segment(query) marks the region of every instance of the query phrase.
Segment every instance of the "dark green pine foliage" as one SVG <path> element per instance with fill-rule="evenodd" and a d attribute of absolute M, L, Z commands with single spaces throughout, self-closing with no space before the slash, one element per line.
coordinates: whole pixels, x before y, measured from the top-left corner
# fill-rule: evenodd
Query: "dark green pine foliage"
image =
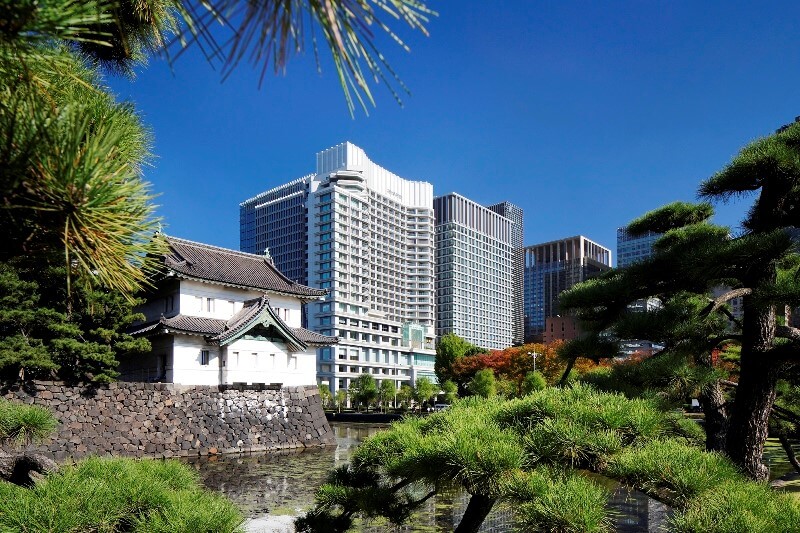
<path fill-rule="evenodd" d="M 7 383 L 56 377 L 70 382 L 108 383 L 117 377 L 118 357 L 123 354 L 139 354 L 149 352 L 150 346 L 148 339 L 134 338 L 123 331 L 141 315 L 132 312 L 136 301 L 132 302 L 115 292 L 81 285 L 70 300 L 73 311 L 68 310 L 62 268 L 43 265 L 26 268 L 0 262 L 0 379 Z"/>
<path fill-rule="evenodd" d="M 699 194 L 706 199 L 722 201 L 752 195 L 756 198 L 742 222 L 742 232 L 734 236 L 729 229 L 708 222 L 714 212 L 710 204 L 674 203 L 656 210 L 631 223 L 628 228 L 633 235 L 652 231 L 664 233 L 655 246 L 652 259 L 623 270 L 614 270 L 562 294 L 561 307 L 575 311 L 585 322 L 588 336 L 566 347 L 565 354 L 573 357 L 579 351 L 613 356 L 613 340 L 639 338 L 661 342 L 667 347 L 658 358 L 679 357 L 670 368 L 698 387 L 706 416 L 709 448 L 725 451 L 738 466 L 754 479 L 765 479 L 769 473 L 761 459 L 779 378 L 800 361 L 800 330 L 789 327 L 783 319 L 784 309 L 800 305 L 799 256 L 794 238 L 800 225 L 800 123 L 795 123 L 746 147 L 722 170 L 701 184 Z M 728 402 L 720 386 L 720 372 L 712 366 L 711 351 L 730 342 L 740 345 L 739 382 L 732 400 Z M 626 305 L 642 298 L 657 298 L 662 308 L 644 315 L 628 312 Z M 727 305 L 735 297 L 743 297 L 743 320 L 732 320 Z M 713 288 L 726 288 L 726 292 L 713 300 L 710 295 Z"/>

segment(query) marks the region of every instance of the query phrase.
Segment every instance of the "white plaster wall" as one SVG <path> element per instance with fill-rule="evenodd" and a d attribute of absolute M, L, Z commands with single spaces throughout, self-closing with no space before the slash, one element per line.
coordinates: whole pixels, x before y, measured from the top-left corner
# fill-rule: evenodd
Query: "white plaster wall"
<path fill-rule="evenodd" d="M 239 339 L 224 348 L 225 352 L 225 363 L 222 374 L 223 382 L 229 384 L 236 382 L 249 383 L 281 383 L 287 386 L 312 385 L 316 383 L 316 359 L 315 352 L 312 348 L 305 352 L 298 352 L 287 354 L 286 347 L 283 343 L 248 339 Z"/>
<path fill-rule="evenodd" d="M 271 307 L 278 312 L 281 319 L 291 327 L 301 327 L 301 301 L 298 299 L 285 296 L 273 295 L 269 295 Z"/>
<path fill-rule="evenodd" d="M 258 291 L 252 291 L 182 279 L 180 290 L 180 305 L 181 313 L 185 315 L 226 320 L 230 318 L 241 309 L 244 301 L 259 297 L 263 294 Z M 206 311 L 206 298 L 214 299 L 213 311 Z"/>
<path fill-rule="evenodd" d="M 228 320 L 237 312 L 241 310 L 244 301 L 260 297 L 263 293 L 259 291 L 239 289 L 186 280 L 182 280 L 181 284 L 180 299 L 180 307 L 182 314 L 192 316 Z M 301 327 L 301 300 L 291 297 L 272 294 L 268 294 L 273 309 L 280 309 L 280 317 L 292 327 Z M 206 311 L 206 298 L 214 299 L 213 311 Z"/>
<path fill-rule="evenodd" d="M 220 373 L 219 347 L 206 344 L 202 337 L 183 335 L 175 335 L 173 344 L 172 371 L 172 382 L 177 384 L 192 385 L 218 385 Z M 201 350 L 209 350 L 209 365 L 201 365 Z"/>
<path fill-rule="evenodd" d="M 176 283 L 171 286 L 163 287 L 161 292 L 148 296 L 148 300 L 144 304 L 137 306 L 136 311 L 145 315 L 144 322 L 149 322 L 157 320 L 162 316 L 170 317 L 179 313 L 180 309 L 180 299 L 179 295 L 178 284 Z M 172 297 L 172 304 L 171 309 L 167 304 L 167 299 Z"/>

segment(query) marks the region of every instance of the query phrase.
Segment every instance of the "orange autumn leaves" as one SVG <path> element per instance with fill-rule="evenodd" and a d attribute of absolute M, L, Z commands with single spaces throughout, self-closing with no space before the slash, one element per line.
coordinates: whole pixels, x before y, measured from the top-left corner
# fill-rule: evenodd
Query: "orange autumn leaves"
<path fill-rule="evenodd" d="M 535 343 L 493 351 L 486 353 L 460 357 L 452 363 L 451 371 L 456 382 L 463 383 L 468 383 L 479 370 L 491 369 L 497 378 L 514 383 L 517 391 L 521 391 L 523 382 L 526 375 L 534 370 L 534 358 L 532 354 L 536 354 L 535 370 L 543 374 L 549 385 L 557 382 L 561 377 L 568 363 L 556 353 L 564 341 L 556 341 L 548 344 Z M 579 358 L 572 369 L 580 374 L 602 365 L 597 364 L 587 359 Z"/>

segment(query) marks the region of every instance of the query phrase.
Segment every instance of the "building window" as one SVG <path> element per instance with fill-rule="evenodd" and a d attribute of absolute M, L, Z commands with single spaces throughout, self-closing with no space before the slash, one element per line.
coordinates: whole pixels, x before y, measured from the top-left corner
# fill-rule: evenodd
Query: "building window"
<path fill-rule="evenodd" d="M 165 312 L 170 312 L 174 310 L 174 295 L 170 295 L 166 297 L 165 302 Z"/>
<path fill-rule="evenodd" d="M 214 299 L 212 298 L 206 298 L 205 301 L 206 304 L 205 309 L 208 312 L 214 312 Z"/>
<path fill-rule="evenodd" d="M 200 364 L 204 366 L 209 365 L 210 355 L 210 354 L 209 350 L 201 350 Z"/>

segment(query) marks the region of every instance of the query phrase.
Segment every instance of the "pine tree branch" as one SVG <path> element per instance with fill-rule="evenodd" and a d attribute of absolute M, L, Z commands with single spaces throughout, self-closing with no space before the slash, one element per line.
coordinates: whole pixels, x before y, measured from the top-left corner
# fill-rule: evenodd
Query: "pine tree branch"
<path fill-rule="evenodd" d="M 777 417 L 789 422 L 800 424 L 800 415 L 790 410 L 774 404 L 772 408 L 772 414 Z M 720 380 L 721 384 L 736 388 L 738 387 L 738 383 L 728 380 Z"/>
<path fill-rule="evenodd" d="M 783 325 L 776 326 L 775 336 L 781 338 L 788 339 L 794 341 L 800 341 L 800 328 Z"/>
<path fill-rule="evenodd" d="M 736 298 L 752 294 L 752 289 L 748 288 L 740 288 L 731 290 L 713 299 L 709 299 L 710 301 L 707 307 L 702 310 L 702 315 L 706 316 L 722 307 L 726 303 Z"/>
<path fill-rule="evenodd" d="M 410 503 L 409 506 L 414 507 L 420 505 L 431 498 L 437 494 L 437 490 L 433 490 L 430 492 L 421 499 Z"/>
<path fill-rule="evenodd" d="M 406 478 L 402 480 L 390 488 L 388 489 L 392 492 L 396 492 L 401 489 L 412 483 L 411 479 Z"/>
<path fill-rule="evenodd" d="M 730 340 L 742 341 L 742 334 L 731 334 L 723 335 L 713 338 L 709 340 L 709 347 L 712 349 L 724 342 Z"/>
<path fill-rule="evenodd" d="M 731 311 L 724 307 L 723 306 L 720 310 L 730 321 L 736 324 L 739 329 L 743 329 L 743 325 L 742 322 L 731 313 Z"/>
<path fill-rule="evenodd" d="M 788 438 L 784 433 L 779 433 L 778 438 L 784 450 L 791 465 L 794 467 L 795 471 L 800 473 L 800 463 L 797 458 L 792 447 L 790 442 Z"/>

